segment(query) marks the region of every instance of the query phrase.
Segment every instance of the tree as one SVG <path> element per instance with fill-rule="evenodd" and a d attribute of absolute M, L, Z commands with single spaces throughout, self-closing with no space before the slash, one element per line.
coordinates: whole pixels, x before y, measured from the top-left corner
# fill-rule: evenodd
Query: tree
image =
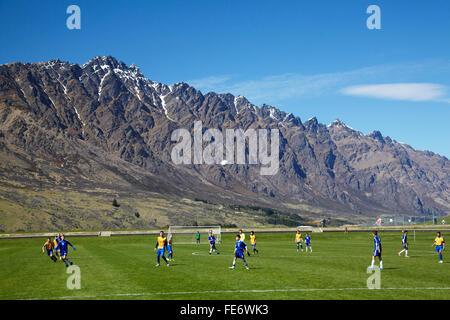
<path fill-rule="evenodd" d="M 120 206 L 117 201 L 116 198 L 114 198 L 112 204 L 114 207 L 120 207 Z"/>

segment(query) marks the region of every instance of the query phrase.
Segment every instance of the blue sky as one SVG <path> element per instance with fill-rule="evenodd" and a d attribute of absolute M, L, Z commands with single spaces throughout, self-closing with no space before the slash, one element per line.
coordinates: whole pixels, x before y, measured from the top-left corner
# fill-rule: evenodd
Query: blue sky
<path fill-rule="evenodd" d="M 450 2 L 446 0 L 420 1 L 345 0 L 339 1 L 189 0 L 150 0 L 114 1 L 56 0 L 52 1 L 0 0 L 0 63 L 45 61 L 56 58 L 81 64 L 98 55 L 112 55 L 128 64 L 136 63 L 145 75 L 152 80 L 169 84 L 182 81 L 190 83 L 202 91 L 230 92 L 236 95 L 243 95 L 257 105 L 267 103 L 298 116 L 304 121 L 313 116 L 326 125 L 338 117 L 354 128 L 366 133 L 376 129 L 398 141 L 407 143 L 418 149 L 430 150 L 450 158 Z M 69 30 L 66 26 L 66 9 L 71 3 L 81 7 L 81 30 Z M 370 30 L 366 27 L 367 7 L 374 4 L 381 8 L 381 30 Z"/>

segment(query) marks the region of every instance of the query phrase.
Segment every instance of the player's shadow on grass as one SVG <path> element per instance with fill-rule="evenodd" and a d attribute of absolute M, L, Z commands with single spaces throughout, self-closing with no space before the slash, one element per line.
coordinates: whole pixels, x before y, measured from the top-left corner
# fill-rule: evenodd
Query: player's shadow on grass
<path fill-rule="evenodd" d="M 400 268 L 392 267 L 386 267 L 382 270 L 395 270 Z"/>
<path fill-rule="evenodd" d="M 235 270 L 240 270 L 245 271 L 258 270 L 263 268 L 258 267 L 254 267 L 250 266 L 249 268 L 251 269 L 247 270 L 244 268 L 246 267 L 239 268 L 241 267 L 236 266 Z"/>

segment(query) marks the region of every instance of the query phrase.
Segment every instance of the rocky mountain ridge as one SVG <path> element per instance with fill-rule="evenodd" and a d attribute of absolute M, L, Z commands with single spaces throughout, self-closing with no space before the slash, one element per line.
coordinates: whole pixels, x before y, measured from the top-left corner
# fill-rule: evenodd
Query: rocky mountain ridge
<path fill-rule="evenodd" d="M 419 151 L 374 131 L 366 135 L 337 120 L 327 126 L 318 122 L 315 117 L 303 123 L 300 118 L 268 105 L 255 106 L 244 97 L 211 92 L 204 94 L 185 83 L 177 83 L 170 86 L 147 79 L 135 64 L 128 66 L 112 57 L 96 57 L 81 66 L 58 60 L 39 63 L 13 63 L 0 66 L 0 184 L 19 183 L 46 189 L 57 186 L 82 190 L 86 186 L 130 191 L 137 189 L 184 197 L 208 199 L 213 201 L 274 207 L 300 212 L 371 216 L 382 214 L 428 215 L 450 213 L 450 163 L 448 159 L 428 151 Z M 202 121 L 203 127 L 224 130 L 230 128 L 275 128 L 280 130 L 280 170 L 275 176 L 260 176 L 258 165 L 174 165 L 169 155 L 175 143 L 171 140 L 171 133 L 178 128 L 193 129 L 194 121 Z"/>

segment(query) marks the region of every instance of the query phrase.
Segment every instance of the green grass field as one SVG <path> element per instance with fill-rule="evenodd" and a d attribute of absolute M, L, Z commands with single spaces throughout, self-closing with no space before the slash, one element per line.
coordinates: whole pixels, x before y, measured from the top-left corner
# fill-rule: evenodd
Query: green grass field
<path fill-rule="evenodd" d="M 154 250 L 156 237 L 144 236 L 68 238 L 77 250 L 69 250 L 69 258 L 81 269 L 81 290 L 67 290 L 66 282 L 69 275 L 62 261 L 55 263 L 40 251 L 45 239 L 0 240 L 0 299 L 202 299 L 450 299 L 450 263 L 444 251 L 444 264 L 440 264 L 432 246 L 435 236 L 434 232 L 417 232 L 415 242 L 412 232 L 409 236 L 409 259 L 396 256 L 401 247 L 401 232 L 380 232 L 383 247 L 384 269 L 381 273 L 381 290 L 368 290 L 366 284 L 373 246 L 372 234 L 365 232 L 348 233 L 312 233 L 313 253 L 297 253 L 293 234 L 257 234 L 257 244 L 260 254 L 247 259 L 251 270 L 245 270 L 242 260 L 238 262 L 235 270 L 228 270 L 232 263 L 234 246 L 234 234 L 222 234 L 223 243 L 218 245 L 221 255 L 208 255 L 208 244 L 174 244 L 174 260 L 169 268 L 163 264 L 157 269 Z"/>

